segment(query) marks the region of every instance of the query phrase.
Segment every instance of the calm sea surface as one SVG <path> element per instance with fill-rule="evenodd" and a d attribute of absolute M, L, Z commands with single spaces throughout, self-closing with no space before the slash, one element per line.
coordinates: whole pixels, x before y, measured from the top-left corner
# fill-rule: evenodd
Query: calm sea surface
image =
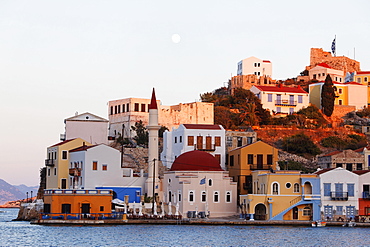
<path fill-rule="evenodd" d="M 27 222 L 10 221 L 17 216 L 18 209 L 0 209 L 0 246 L 370 246 L 370 228 L 364 228 L 325 227 L 327 228 L 267 226 L 192 226 L 178 225 L 164 226 L 142 225 L 96 226 L 92 227 L 86 226 L 48 226 L 32 225 Z"/>

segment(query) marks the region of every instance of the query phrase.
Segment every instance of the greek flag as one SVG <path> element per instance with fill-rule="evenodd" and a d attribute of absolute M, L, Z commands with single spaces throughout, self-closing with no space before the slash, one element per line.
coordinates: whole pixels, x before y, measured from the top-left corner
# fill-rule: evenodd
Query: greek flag
<path fill-rule="evenodd" d="M 206 178 L 204 178 L 200 180 L 200 185 L 202 185 L 206 183 Z"/>
<path fill-rule="evenodd" d="M 335 37 L 332 43 L 332 46 L 331 47 L 333 55 L 336 56 L 336 39 Z"/>

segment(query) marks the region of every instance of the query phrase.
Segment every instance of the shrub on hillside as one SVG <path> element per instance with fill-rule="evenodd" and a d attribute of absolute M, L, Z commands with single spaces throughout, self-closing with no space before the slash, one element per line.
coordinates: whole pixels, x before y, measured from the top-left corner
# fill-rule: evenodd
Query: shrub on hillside
<path fill-rule="evenodd" d="M 342 150 L 346 148 L 347 144 L 344 140 L 336 136 L 331 136 L 326 138 L 325 138 L 321 140 L 321 144 L 323 147 L 334 148 L 339 149 L 337 150 Z"/>
<path fill-rule="evenodd" d="M 321 152 L 317 145 L 306 135 L 303 132 L 301 133 L 284 138 L 283 143 L 283 150 L 288 152 L 293 153 L 300 155 L 307 155 L 305 154 L 312 155 L 316 155 L 321 153 Z"/>

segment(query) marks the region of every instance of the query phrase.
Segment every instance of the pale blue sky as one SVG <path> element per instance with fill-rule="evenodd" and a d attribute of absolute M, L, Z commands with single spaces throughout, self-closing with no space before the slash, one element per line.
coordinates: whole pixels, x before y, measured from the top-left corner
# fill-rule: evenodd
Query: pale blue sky
<path fill-rule="evenodd" d="M 0 130 L 0 177 L 12 184 L 37 185 L 39 180 L 39 169 L 43 166 L 47 147 L 59 142 L 59 134 L 64 132 L 63 120 L 77 112 L 89 112 L 107 118 L 107 101 L 130 97 L 150 98 L 152 86 L 156 88 L 157 97 L 165 105 L 192 102 L 199 99 L 200 94 L 223 86 L 230 78 L 231 74 L 235 75 L 237 62 L 251 56 L 269 60 L 273 63 L 273 78 L 280 79 L 295 77 L 308 65 L 310 48 L 315 47 L 330 51 L 332 39 L 337 35 L 337 55 L 345 55 L 353 58 L 356 48 L 356 60 L 361 61 L 361 70 L 370 70 L 370 20 L 369 16 L 370 0 L 305 1 L 287 0 L 235 1 L 198 1 L 98 1 L 94 0 L 82 1 L 37 1 L 0 0 L 0 81 L 1 85 L 0 110 L 1 115 Z M 171 35 L 178 33 L 181 37 L 181 42 L 176 44 L 171 41 Z"/>

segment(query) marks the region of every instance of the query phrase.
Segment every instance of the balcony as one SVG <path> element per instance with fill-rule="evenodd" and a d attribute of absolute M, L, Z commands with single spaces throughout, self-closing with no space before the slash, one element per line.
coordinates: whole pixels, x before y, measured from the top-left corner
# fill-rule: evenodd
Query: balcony
<path fill-rule="evenodd" d="M 211 144 L 201 145 L 195 144 L 194 146 L 194 150 L 205 151 L 212 152 L 216 150 L 216 146 L 215 144 Z"/>
<path fill-rule="evenodd" d="M 69 171 L 69 175 L 72 176 L 81 176 L 81 168 L 70 168 Z"/>
<path fill-rule="evenodd" d="M 295 106 L 297 105 L 297 101 L 287 100 L 276 100 L 275 103 L 275 105 L 284 106 Z"/>
<path fill-rule="evenodd" d="M 370 192 L 369 191 L 365 191 L 363 192 L 362 193 L 362 198 L 365 199 L 370 199 Z"/>
<path fill-rule="evenodd" d="M 250 164 L 250 169 L 253 170 L 268 170 L 272 168 L 272 165 L 264 164 Z"/>
<path fill-rule="evenodd" d="M 45 166 L 51 166 L 51 167 L 55 165 L 55 160 L 51 159 L 46 159 L 45 162 Z"/>
<path fill-rule="evenodd" d="M 331 192 L 330 196 L 331 198 L 331 200 L 346 201 L 348 200 L 348 192 Z"/>

